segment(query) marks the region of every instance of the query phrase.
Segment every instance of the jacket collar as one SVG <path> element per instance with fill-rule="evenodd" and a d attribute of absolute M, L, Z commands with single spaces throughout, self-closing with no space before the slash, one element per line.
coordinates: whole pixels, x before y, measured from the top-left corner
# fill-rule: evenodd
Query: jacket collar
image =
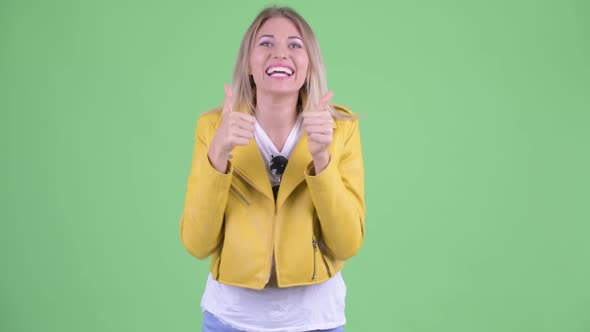
<path fill-rule="evenodd" d="M 265 165 L 255 140 L 252 138 L 246 146 L 236 147 L 232 153 L 232 157 L 231 162 L 235 172 L 257 190 L 272 200 L 274 199 L 270 182 L 267 171 L 267 165 Z M 308 150 L 306 134 L 302 134 L 293 151 L 281 180 L 280 188 L 277 199 L 277 207 L 282 205 L 286 199 L 291 193 L 305 178 L 305 173 L 312 160 Z"/>

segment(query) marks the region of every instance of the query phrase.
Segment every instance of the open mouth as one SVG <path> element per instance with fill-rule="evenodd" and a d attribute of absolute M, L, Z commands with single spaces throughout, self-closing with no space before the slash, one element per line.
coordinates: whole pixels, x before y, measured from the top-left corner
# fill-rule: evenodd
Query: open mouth
<path fill-rule="evenodd" d="M 281 78 L 293 76 L 294 70 L 289 67 L 280 65 L 282 66 L 271 66 L 266 70 L 266 74 L 272 77 Z"/>

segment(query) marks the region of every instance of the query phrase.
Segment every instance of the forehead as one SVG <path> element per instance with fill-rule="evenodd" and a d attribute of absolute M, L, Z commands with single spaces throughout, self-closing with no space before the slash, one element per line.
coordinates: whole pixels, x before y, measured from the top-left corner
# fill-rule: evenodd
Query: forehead
<path fill-rule="evenodd" d="M 274 17 L 269 19 L 259 28 L 255 38 L 258 38 L 263 35 L 274 35 L 276 38 L 284 35 L 301 37 L 301 35 L 295 24 L 288 19 L 284 17 Z"/>

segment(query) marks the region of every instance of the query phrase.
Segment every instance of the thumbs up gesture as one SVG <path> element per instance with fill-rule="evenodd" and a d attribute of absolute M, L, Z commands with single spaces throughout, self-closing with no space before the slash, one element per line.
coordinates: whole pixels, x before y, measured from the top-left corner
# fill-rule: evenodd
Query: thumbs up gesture
<path fill-rule="evenodd" d="M 320 173 L 328 164 L 330 159 L 329 148 L 333 138 L 333 129 L 334 121 L 331 115 L 326 109 L 327 106 L 333 94 L 332 92 L 328 92 L 323 96 L 315 110 L 309 110 L 303 113 L 303 127 L 307 135 L 309 151 L 312 157 L 316 174 Z"/>
<path fill-rule="evenodd" d="M 210 162 L 215 169 L 222 173 L 227 173 L 227 166 L 228 156 L 233 149 L 237 146 L 242 146 L 247 145 L 254 135 L 255 123 L 256 121 L 253 115 L 232 111 L 233 99 L 231 88 L 226 84 L 224 84 L 225 94 L 221 122 L 216 132 L 209 148 L 208 155 Z"/>

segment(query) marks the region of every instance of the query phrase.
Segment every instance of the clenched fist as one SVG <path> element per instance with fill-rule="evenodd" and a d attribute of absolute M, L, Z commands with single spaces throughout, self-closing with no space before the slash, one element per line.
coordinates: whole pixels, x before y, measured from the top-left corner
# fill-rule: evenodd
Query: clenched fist
<path fill-rule="evenodd" d="M 328 91 L 322 98 L 319 104 L 315 110 L 310 110 L 303 113 L 303 128 L 307 135 L 309 151 L 312 157 L 314 164 L 315 174 L 322 172 L 327 166 L 330 160 L 329 146 L 332 142 L 334 121 L 331 114 L 325 109 L 334 93 Z"/>

